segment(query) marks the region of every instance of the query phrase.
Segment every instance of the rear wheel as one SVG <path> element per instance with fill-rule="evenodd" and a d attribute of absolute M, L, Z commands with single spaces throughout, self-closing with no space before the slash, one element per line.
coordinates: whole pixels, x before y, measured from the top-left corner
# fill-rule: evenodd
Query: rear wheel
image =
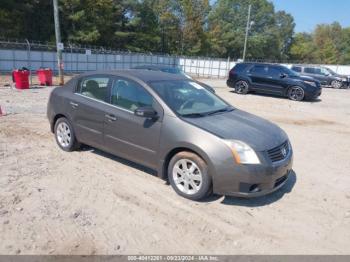
<path fill-rule="evenodd" d="M 211 189 L 212 185 L 211 182 L 211 178 L 208 173 L 208 169 L 207 165 L 202 158 L 197 155 L 193 153 L 184 151 L 177 154 L 172 158 L 169 164 L 168 171 L 168 176 L 170 184 L 177 194 L 186 198 L 197 201 L 202 199 L 208 196 L 212 192 Z"/>
<path fill-rule="evenodd" d="M 331 86 L 336 89 L 340 89 L 342 86 L 343 85 L 341 81 L 335 80 L 334 79 L 331 83 Z"/>
<path fill-rule="evenodd" d="M 305 96 L 305 92 L 304 91 L 301 87 L 297 86 L 292 86 L 294 87 L 289 88 L 288 93 L 288 97 L 290 100 L 297 101 L 301 101 L 303 100 Z"/>
<path fill-rule="evenodd" d="M 240 80 L 235 83 L 235 92 L 239 94 L 247 94 L 249 90 L 249 85 L 247 81 L 243 80 Z"/>
<path fill-rule="evenodd" d="M 54 128 L 56 141 L 59 147 L 63 150 L 68 152 L 73 151 L 79 148 L 81 146 L 80 145 L 75 136 L 75 134 L 71 124 L 70 123 L 66 118 L 62 117 L 57 120 Z"/>

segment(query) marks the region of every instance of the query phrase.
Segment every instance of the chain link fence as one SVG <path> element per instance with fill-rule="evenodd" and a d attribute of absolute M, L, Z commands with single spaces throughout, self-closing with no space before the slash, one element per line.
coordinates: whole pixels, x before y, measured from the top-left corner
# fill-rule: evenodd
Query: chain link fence
<path fill-rule="evenodd" d="M 103 70 L 127 69 L 142 65 L 164 65 L 181 67 L 184 72 L 192 76 L 201 78 L 226 78 L 230 69 L 237 63 L 228 59 L 197 57 L 175 56 L 152 53 L 137 53 L 120 50 L 113 50 L 102 47 L 94 46 L 83 46 L 70 43 L 64 44 L 63 57 L 64 69 L 65 75 L 69 75 L 76 74 L 88 71 Z M 38 68 L 51 68 L 56 74 L 58 69 L 56 54 L 56 46 L 51 43 L 43 43 L 37 42 L 0 40 L 0 73 L 8 73 L 15 69 L 25 67 L 31 71 L 31 78 Z M 350 66 L 341 66 L 329 65 L 328 67 L 337 72 L 343 74 L 350 74 Z M 278 63 L 278 61 L 270 61 L 255 59 L 249 61 L 256 62 L 271 62 Z M 291 64 L 284 63 L 287 67 Z"/>
<path fill-rule="evenodd" d="M 181 67 L 184 72 L 197 77 L 211 77 L 222 78 L 226 77 L 229 70 L 235 63 L 225 59 L 219 59 L 195 57 L 175 56 L 151 53 L 137 53 L 119 50 L 113 50 L 95 46 L 81 46 L 69 43 L 64 45 L 63 56 L 64 70 L 66 74 L 74 74 L 88 71 L 103 70 L 127 69 L 142 65 L 165 65 L 177 67 Z M 0 71 L 4 73 L 8 73 L 15 69 L 25 67 L 34 73 L 38 68 L 51 68 L 55 73 L 58 69 L 56 51 L 56 46 L 49 43 L 8 41 L 0 40 Z"/>

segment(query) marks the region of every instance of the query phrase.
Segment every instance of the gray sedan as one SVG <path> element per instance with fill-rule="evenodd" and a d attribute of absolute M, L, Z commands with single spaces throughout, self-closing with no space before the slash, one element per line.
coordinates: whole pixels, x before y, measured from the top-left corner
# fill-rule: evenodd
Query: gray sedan
<path fill-rule="evenodd" d="M 92 146 L 156 170 L 159 177 L 168 180 L 175 191 L 181 196 L 194 200 L 200 200 L 213 193 L 243 197 L 261 196 L 275 191 L 285 184 L 292 169 L 293 151 L 287 135 L 277 126 L 265 120 L 233 107 L 198 83 L 183 76 L 159 72 L 138 70 L 120 70 L 88 73 L 75 77 L 64 86 L 54 89 L 49 99 L 47 115 L 58 145 L 63 150 L 68 151 L 77 150 L 82 143 Z"/>

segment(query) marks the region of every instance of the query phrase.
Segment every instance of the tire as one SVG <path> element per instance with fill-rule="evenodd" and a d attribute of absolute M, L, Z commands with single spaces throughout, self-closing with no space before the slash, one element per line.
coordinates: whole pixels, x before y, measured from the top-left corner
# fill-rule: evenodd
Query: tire
<path fill-rule="evenodd" d="M 304 89 L 298 86 L 293 86 L 288 89 L 288 98 L 293 101 L 301 101 L 305 98 L 305 94 Z"/>
<path fill-rule="evenodd" d="M 202 200 L 210 195 L 212 191 L 212 181 L 210 176 L 208 173 L 208 167 L 204 160 L 197 155 L 190 152 L 184 151 L 176 154 L 171 160 L 168 167 L 168 178 L 171 185 L 175 192 L 179 195 L 185 198 L 196 201 Z"/>
<path fill-rule="evenodd" d="M 333 80 L 331 83 L 332 88 L 337 89 L 338 89 L 342 88 L 343 84 L 342 82 L 337 80 Z"/>
<path fill-rule="evenodd" d="M 75 150 L 79 148 L 80 144 L 77 140 L 75 136 L 74 130 L 67 118 L 61 117 L 56 122 L 54 128 L 54 132 L 56 141 L 59 147 L 63 150 L 67 152 L 70 152 Z"/>
<path fill-rule="evenodd" d="M 249 83 L 247 81 L 243 80 L 240 80 L 236 82 L 234 86 L 235 92 L 238 94 L 247 94 L 249 91 Z"/>

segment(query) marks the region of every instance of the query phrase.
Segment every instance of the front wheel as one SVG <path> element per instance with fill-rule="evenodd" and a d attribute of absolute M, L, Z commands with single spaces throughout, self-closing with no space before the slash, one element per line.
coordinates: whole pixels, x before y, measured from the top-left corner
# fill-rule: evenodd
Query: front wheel
<path fill-rule="evenodd" d="M 301 87 L 297 86 L 292 86 L 294 87 L 289 88 L 288 93 L 288 97 L 290 100 L 297 101 L 301 101 L 303 100 L 305 96 L 305 92 L 304 91 Z"/>
<path fill-rule="evenodd" d="M 191 200 L 197 201 L 202 199 L 208 196 L 212 192 L 211 189 L 212 185 L 211 182 L 211 178 L 208 173 L 208 169 L 207 165 L 202 158 L 197 155 L 193 153 L 184 151 L 177 154 L 172 158 L 169 164 L 168 171 L 168 178 L 171 185 L 175 192 L 181 196 Z"/>
<path fill-rule="evenodd" d="M 334 79 L 331 83 L 331 86 L 336 89 L 340 89 L 342 86 L 343 85 L 341 81 L 335 80 Z"/>

